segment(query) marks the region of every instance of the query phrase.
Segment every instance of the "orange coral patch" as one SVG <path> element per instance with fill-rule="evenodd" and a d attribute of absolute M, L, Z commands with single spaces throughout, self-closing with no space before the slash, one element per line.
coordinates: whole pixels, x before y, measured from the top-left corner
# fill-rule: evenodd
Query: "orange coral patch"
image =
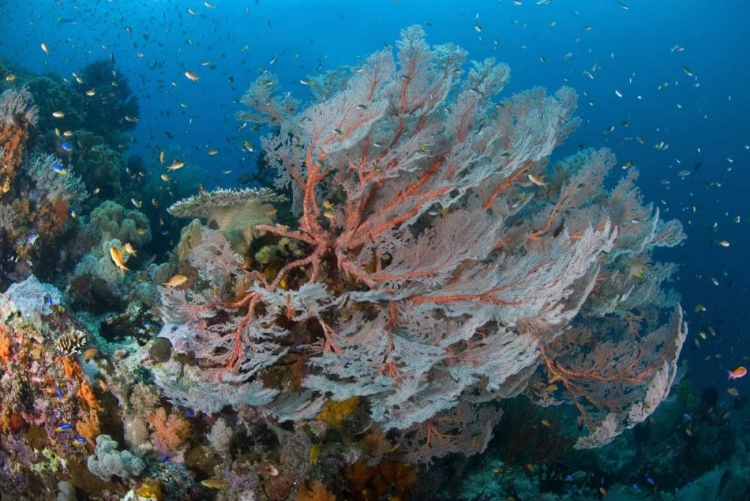
<path fill-rule="evenodd" d="M 7 364 L 10 359 L 10 350 L 12 342 L 6 325 L 0 325 L 0 361 L 1 361 Z"/>

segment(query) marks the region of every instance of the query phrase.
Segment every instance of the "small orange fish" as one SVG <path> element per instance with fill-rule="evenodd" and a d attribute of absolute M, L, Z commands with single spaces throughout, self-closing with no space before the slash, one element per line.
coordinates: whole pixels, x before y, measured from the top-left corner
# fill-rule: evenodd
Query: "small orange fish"
<path fill-rule="evenodd" d="M 98 354 L 98 352 L 97 348 L 89 348 L 82 354 L 82 358 L 84 362 L 86 362 L 93 358 L 95 358 Z"/>
<path fill-rule="evenodd" d="M 183 161 L 175 160 L 167 167 L 167 171 L 171 171 L 180 169 L 181 168 L 185 165 Z"/>
<path fill-rule="evenodd" d="M 173 288 L 182 285 L 187 282 L 188 278 L 186 276 L 182 275 L 176 275 L 172 277 L 171 277 L 168 282 L 161 284 L 167 287 Z"/>
<path fill-rule="evenodd" d="M 117 267 L 123 275 L 126 270 L 129 271 L 129 269 L 125 266 L 123 257 L 119 249 L 115 247 L 110 247 L 110 255 L 112 260 Z"/>
<path fill-rule="evenodd" d="M 747 369 L 743 366 L 740 366 L 730 371 L 728 371 L 728 380 L 737 379 L 744 377 L 747 373 Z"/>

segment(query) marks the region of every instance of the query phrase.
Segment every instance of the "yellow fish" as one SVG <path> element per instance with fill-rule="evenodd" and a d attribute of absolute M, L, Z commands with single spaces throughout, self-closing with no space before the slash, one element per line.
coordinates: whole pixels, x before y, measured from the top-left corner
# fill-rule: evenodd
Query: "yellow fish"
<path fill-rule="evenodd" d="M 213 478 L 209 478 L 202 481 L 201 482 L 202 485 L 209 488 L 221 490 L 229 487 L 229 484 L 227 482 L 217 479 Z"/>
<path fill-rule="evenodd" d="M 176 275 L 172 277 L 171 277 L 168 282 L 162 284 L 163 286 L 171 288 L 178 287 L 183 284 L 187 282 L 188 278 L 186 276 L 182 275 Z"/>
<path fill-rule="evenodd" d="M 110 255 L 112 260 L 117 267 L 124 276 L 124 271 L 129 271 L 129 269 L 125 266 L 123 257 L 119 249 L 115 247 L 110 247 Z"/>

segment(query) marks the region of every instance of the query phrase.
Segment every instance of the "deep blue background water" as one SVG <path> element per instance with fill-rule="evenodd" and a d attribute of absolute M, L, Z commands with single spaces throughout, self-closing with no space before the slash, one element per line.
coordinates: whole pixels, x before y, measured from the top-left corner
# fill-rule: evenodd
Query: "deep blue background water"
<path fill-rule="evenodd" d="M 314 72 L 356 62 L 386 44 L 394 45 L 402 28 L 418 22 L 425 27 L 430 44 L 455 43 L 469 50 L 472 60 L 492 56 L 509 64 L 513 72 L 507 94 L 541 84 L 551 91 L 568 84 L 579 92 L 579 114 L 584 124 L 554 156 L 560 158 L 575 151 L 579 145 L 612 147 L 621 163 L 632 160 L 641 172 L 639 183 L 646 198 L 659 206 L 664 217 L 681 219 L 690 238 L 682 246 L 659 253 L 657 257 L 681 263 L 675 286 L 681 293 L 692 331 L 682 358 L 690 360 L 690 378 L 700 386 L 717 385 L 726 400 L 726 370 L 749 361 L 748 321 L 750 278 L 747 247 L 750 243 L 750 127 L 750 70 L 746 62 L 750 45 L 750 4 L 742 1 L 625 0 L 627 10 L 614 0 L 554 1 L 546 6 L 527 0 L 516 6 L 511 0 L 493 1 L 363 1 L 213 0 L 214 9 L 198 1 L 111 0 L 85 1 L 2 2 L 0 6 L 0 53 L 36 72 L 50 72 L 72 81 L 72 72 L 97 59 L 114 57 L 120 71 L 128 76 L 142 108 L 130 153 L 141 155 L 154 172 L 161 172 L 157 156 L 162 149 L 182 156 L 188 164 L 179 175 L 203 178 L 205 187 L 233 186 L 237 175 L 253 171 L 258 150 L 258 135 L 238 129 L 234 114 L 240 107 L 238 100 L 263 67 L 279 75 L 283 88 L 304 99 L 309 90 L 298 81 Z M 239 149 L 245 139 L 256 144 L 254 155 Z M 714 326 L 717 336 L 699 339 L 698 332 Z M 741 394 L 750 392 L 749 379 L 735 382 Z M 198 83 L 184 77 L 185 70 L 199 74 Z M 699 301 L 708 309 L 703 313 L 693 311 Z M 653 146 L 662 141 L 670 146 L 661 152 Z M 675 174 L 688 169 L 692 174 L 682 179 Z M 39 46 L 43 41 L 51 49 L 47 56 Z M 220 152 L 210 158 L 205 151 L 215 148 Z M 729 248 L 718 245 L 720 240 L 731 242 Z M 625 173 L 618 167 L 612 177 Z M 681 67 L 690 67 L 692 78 Z"/>

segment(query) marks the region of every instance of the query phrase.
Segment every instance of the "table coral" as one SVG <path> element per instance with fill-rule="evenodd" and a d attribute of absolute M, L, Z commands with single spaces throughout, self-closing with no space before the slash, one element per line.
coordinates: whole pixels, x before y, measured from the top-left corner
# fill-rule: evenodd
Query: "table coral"
<path fill-rule="evenodd" d="M 271 203 L 282 201 L 286 198 L 268 189 L 245 189 L 241 190 L 219 189 L 209 193 L 196 195 L 176 203 L 167 210 L 172 216 L 185 218 L 192 217 L 208 218 L 208 228 L 220 230 L 231 244 L 234 251 L 244 255 L 253 239 L 259 235 L 255 227 L 260 224 L 274 224 L 276 210 Z"/>

